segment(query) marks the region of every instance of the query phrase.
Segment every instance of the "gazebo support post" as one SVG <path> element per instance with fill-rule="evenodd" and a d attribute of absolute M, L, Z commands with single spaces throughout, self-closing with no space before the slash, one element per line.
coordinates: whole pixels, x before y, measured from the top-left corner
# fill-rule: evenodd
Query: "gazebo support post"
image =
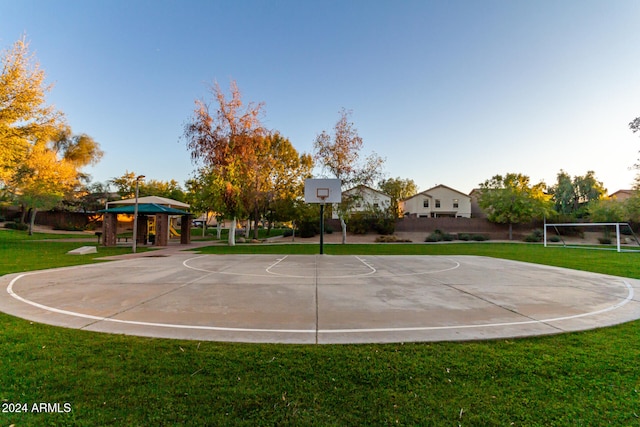
<path fill-rule="evenodd" d="M 169 228 L 169 214 L 160 213 L 156 215 L 156 229 L 155 246 L 168 246 Z"/>
<path fill-rule="evenodd" d="M 145 245 L 148 239 L 148 215 L 138 215 L 137 228 L 137 244 L 141 245 Z"/>
<path fill-rule="evenodd" d="M 181 218 L 181 225 L 180 244 L 189 244 L 191 240 L 191 215 L 183 215 Z"/>
<path fill-rule="evenodd" d="M 109 213 L 105 213 L 103 219 L 103 234 L 102 234 L 104 246 L 116 246 L 117 234 L 117 214 Z"/>

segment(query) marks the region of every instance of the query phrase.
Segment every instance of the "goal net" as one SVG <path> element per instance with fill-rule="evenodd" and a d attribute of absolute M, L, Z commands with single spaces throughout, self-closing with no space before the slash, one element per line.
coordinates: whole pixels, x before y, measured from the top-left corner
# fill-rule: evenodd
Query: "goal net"
<path fill-rule="evenodd" d="M 640 242 L 628 223 L 545 223 L 543 239 L 545 247 L 550 246 L 576 247 L 585 248 L 611 250 L 615 249 L 619 252 L 638 252 L 640 249 Z"/>

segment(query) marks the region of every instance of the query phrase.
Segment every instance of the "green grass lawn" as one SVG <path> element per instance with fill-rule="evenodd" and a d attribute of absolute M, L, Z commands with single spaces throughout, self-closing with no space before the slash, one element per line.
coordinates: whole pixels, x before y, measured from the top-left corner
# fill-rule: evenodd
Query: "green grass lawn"
<path fill-rule="evenodd" d="M 5 230 L 0 230 L 0 275 L 11 273 L 91 263 L 95 263 L 97 258 L 108 256 L 130 253 L 132 248 L 122 247 L 110 247 L 98 246 L 96 236 L 90 235 L 80 241 L 68 242 L 52 241 L 63 239 L 77 239 L 82 236 L 75 235 L 34 233 L 31 237 L 25 231 Z M 99 250 L 97 254 L 78 256 L 67 255 L 67 252 L 82 246 L 97 246 Z M 145 247 L 139 250 L 146 250 Z"/>
<path fill-rule="evenodd" d="M 535 338 L 461 343 L 428 343 L 372 345 L 254 345 L 141 338 L 87 332 L 43 325 L 0 314 L 0 377 L 0 426 L 191 425 L 300 425 L 565 426 L 640 426 L 640 321 L 599 330 Z M 327 254 L 469 254 L 501 257 L 640 278 L 640 254 L 553 248 L 545 249 L 538 245 L 484 243 L 478 244 L 424 245 L 326 245 Z M 70 264 L 67 242 L 46 242 L 46 257 L 41 244 L 18 233 L 0 236 L 0 273 Z M 207 250 L 212 253 L 317 253 L 317 245 L 239 245 L 233 248 L 213 247 Z M 71 413 L 8 413 L 10 403 L 25 403 L 29 412 L 39 402 L 69 404 Z M 6 262 L 7 257 L 22 258 L 18 263 Z"/>
<path fill-rule="evenodd" d="M 191 237 L 195 240 L 217 240 L 217 231 L 215 227 L 207 227 L 204 238 L 202 235 L 202 228 L 191 228 Z M 263 239 L 271 238 L 284 235 L 283 234 L 286 229 L 276 228 L 269 230 L 262 228 L 258 228 L 258 239 L 262 240 Z M 226 242 L 228 239 L 229 229 L 221 229 L 221 239 L 219 240 Z M 251 230 L 248 238 L 253 239 L 255 231 Z M 245 237 L 238 233 L 235 237 Z"/>

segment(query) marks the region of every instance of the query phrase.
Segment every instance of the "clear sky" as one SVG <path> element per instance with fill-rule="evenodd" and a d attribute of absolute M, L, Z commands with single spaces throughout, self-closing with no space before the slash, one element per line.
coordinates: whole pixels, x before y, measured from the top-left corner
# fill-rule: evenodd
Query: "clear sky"
<path fill-rule="evenodd" d="M 573 176 L 592 170 L 611 192 L 631 186 L 636 171 L 629 169 L 639 156 L 640 138 L 629 130 L 628 123 L 640 114 L 640 0 L 539 0 L 303 1 L 73 0 L 0 0 L 0 46 L 4 51 L 25 34 L 53 89 L 47 100 L 64 112 L 75 133 L 93 135 L 106 153 L 100 164 L 87 170 L 99 183 L 132 171 L 153 179 L 186 181 L 195 170 L 181 136 L 197 98 L 211 99 L 209 87 L 216 80 L 226 90 L 231 79 L 236 80 L 245 101 L 265 102 L 265 125 L 289 138 L 298 151 L 311 153 L 316 134 L 331 130 L 342 107 L 353 111 L 352 119 L 364 141 L 363 155 L 373 151 L 386 158 L 386 176 L 414 179 L 422 191 L 441 183 L 466 193 L 495 174 L 519 172 L 552 185 L 561 168 Z"/>

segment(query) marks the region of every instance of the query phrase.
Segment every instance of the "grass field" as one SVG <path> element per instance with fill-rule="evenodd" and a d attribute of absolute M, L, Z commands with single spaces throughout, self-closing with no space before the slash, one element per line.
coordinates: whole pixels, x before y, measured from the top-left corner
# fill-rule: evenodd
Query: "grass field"
<path fill-rule="evenodd" d="M 122 254 L 131 252 L 131 248 L 121 247 L 98 247 L 98 254 L 79 256 L 69 256 L 67 252 L 82 246 L 97 246 L 97 241 L 95 237 L 90 235 L 86 238 L 79 239 L 78 235 L 52 234 L 36 233 L 32 236 L 28 236 L 25 232 L 12 230 L 0 229 L 0 275 L 11 273 L 49 268 L 84 264 L 97 262 L 96 258 Z M 73 239 L 79 241 L 69 242 L 54 241 L 64 239 Z"/>
<path fill-rule="evenodd" d="M 0 314 L 0 379 L 0 426 L 191 425 L 317 425 L 550 426 L 640 425 L 640 321 L 600 330 L 535 338 L 462 343 L 315 346 L 234 344 L 141 338 L 87 332 L 47 326 Z M 538 245 L 481 243 L 436 245 L 326 245 L 326 254 L 468 254 L 500 257 L 640 278 L 640 254 L 553 248 L 546 249 Z M 78 243 L 40 242 L 16 232 L 0 231 L 0 274 L 93 261 L 64 254 Z M 317 253 L 317 245 L 239 245 L 233 248 L 208 247 L 209 253 Z M 60 412 L 33 412 L 34 408 L 56 410 Z M 99 257 L 110 252 L 101 247 Z M 18 407 L 29 412 L 16 413 Z"/>

